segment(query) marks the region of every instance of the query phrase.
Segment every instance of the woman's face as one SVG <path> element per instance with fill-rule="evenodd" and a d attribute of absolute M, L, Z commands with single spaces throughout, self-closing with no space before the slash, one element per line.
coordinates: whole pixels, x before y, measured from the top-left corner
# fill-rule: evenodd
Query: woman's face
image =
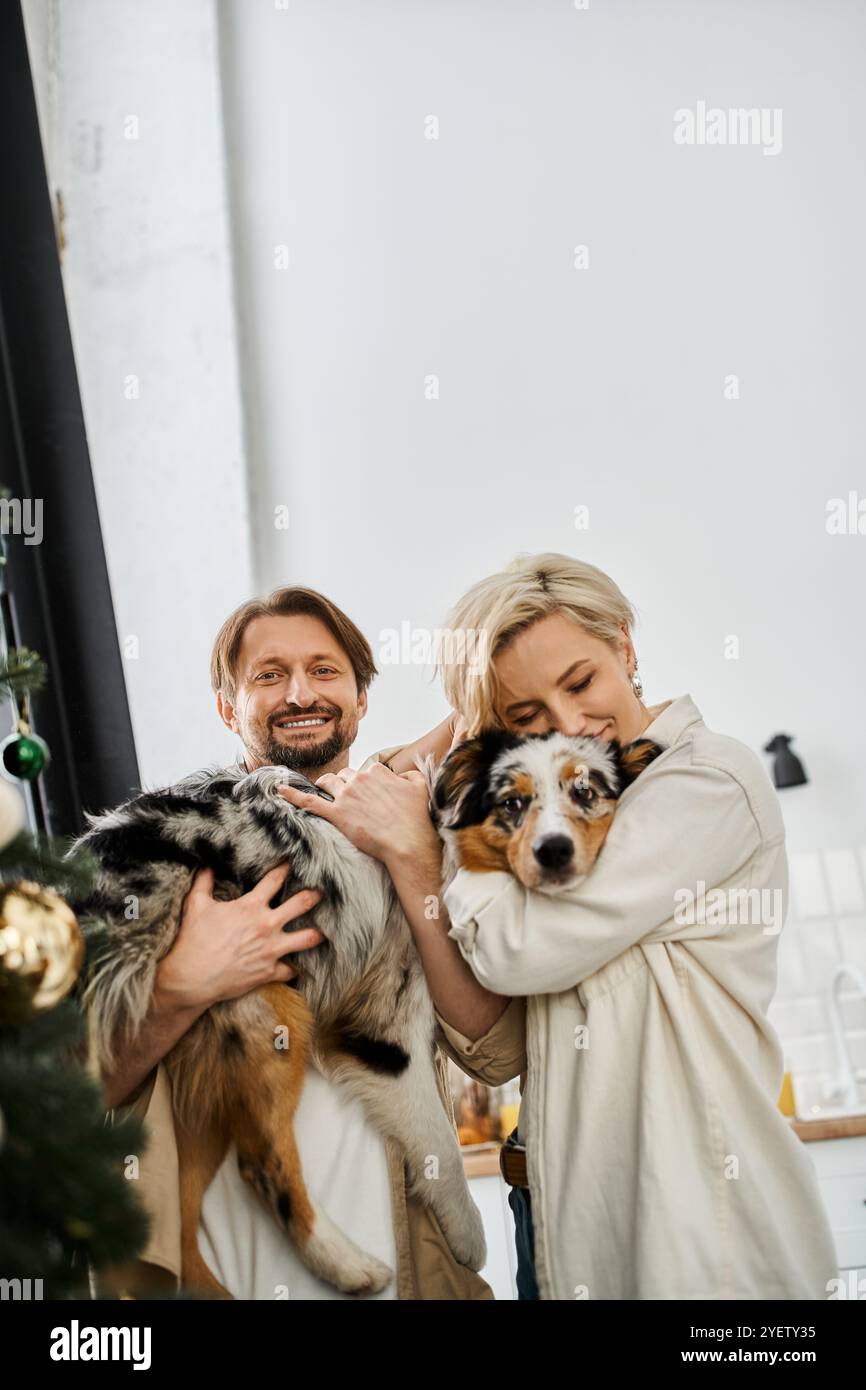
<path fill-rule="evenodd" d="M 637 698 L 630 681 L 634 668 L 633 647 L 623 631 L 617 650 L 585 630 L 559 610 L 547 615 L 516 635 L 492 661 L 500 684 L 496 712 L 506 728 L 517 733 L 543 733 L 553 729 L 570 736 L 597 736 L 607 740 L 618 739 L 623 746 L 637 739 L 653 718 Z"/>

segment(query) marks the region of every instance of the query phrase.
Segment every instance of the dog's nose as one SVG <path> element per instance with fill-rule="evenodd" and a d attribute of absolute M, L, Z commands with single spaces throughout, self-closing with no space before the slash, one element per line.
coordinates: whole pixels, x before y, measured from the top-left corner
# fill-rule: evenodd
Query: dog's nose
<path fill-rule="evenodd" d="M 564 868 L 573 858 L 574 846 L 570 837 L 563 834 L 556 834 L 547 837 L 533 846 L 533 852 L 536 859 L 543 868 L 555 870 Z"/>

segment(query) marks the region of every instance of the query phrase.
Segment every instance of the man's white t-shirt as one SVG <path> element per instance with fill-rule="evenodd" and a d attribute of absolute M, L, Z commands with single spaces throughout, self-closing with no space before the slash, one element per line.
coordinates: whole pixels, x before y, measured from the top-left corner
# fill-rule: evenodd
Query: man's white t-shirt
<path fill-rule="evenodd" d="M 293 1124 L 306 1187 L 340 1229 L 366 1251 L 384 1261 L 396 1273 L 396 1253 L 390 1185 L 384 1141 L 368 1120 L 361 1104 L 309 1065 Z M 349 1299 L 356 1296 L 342 1293 L 310 1272 L 298 1257 L 290 1240 L 239 1173 L 236 1151 L 233 1145 L 204 1196 L 198 1235 L 201 1256 L 229 1293 L 238 1299 L 255 1300 L 285 1298 L 307 1300 Z M 363 1298 L 396 1299 L 395 1277 L 381 1293 Z"/>

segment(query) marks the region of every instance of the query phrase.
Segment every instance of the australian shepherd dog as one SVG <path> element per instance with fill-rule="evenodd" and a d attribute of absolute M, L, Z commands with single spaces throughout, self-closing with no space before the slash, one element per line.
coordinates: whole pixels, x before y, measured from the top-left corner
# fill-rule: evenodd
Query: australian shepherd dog
<path fill-rule="evenodd" d="M 444 870 L 446 882 L 460 866 L 475 872 L 508 871 L 527 888 L 557 894 L 577 884 L 593 867 L 609 831 L 620 795 L 664 749 L 649 739 L 639 739 L 626 746 L 589 737 L 572 737 L 553 731 L 546 734 L 522 736 L 503 731 L 491 731 L 456 746 L 435 774 L 428 760 L 424 769 L 431 787 L 431 814 L 446 848 Z"/>

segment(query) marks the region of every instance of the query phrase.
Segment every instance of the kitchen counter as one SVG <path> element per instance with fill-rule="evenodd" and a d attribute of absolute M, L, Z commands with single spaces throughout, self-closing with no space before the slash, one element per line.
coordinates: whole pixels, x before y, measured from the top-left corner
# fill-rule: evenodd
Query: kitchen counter
<path fill-rule="evenodd" d="M 829 1118 L 823 1118 L 807 1121 L 795 1119 L 790 1120 L 793 1129 L 803 1141 L 812 1141 L 861 1136 L 866 1135 L 866 1114 L 852 1116 Z"/>
<path fill-rule="evenodd" d="M 806 1142 L 866 1135 L 866 1114 L 861 1115 L 804 1121 L 788 1117 L 792 1128 L 801 1140 Z M 490 1176 L 499 1174 L 499 1146 L 496 1142 L 462 1146 L 464 1171 L 467 1177 Z"/>
<path fill-rule="evenodd" d="M 464 1171 L 467 1178 L 483 1176 L 492 1176 L 500 1174 L 499 1159 L 499 1152 L 501 1144 L 491 1142 L 471 1145 L 465 1145 L 461 1147 Z"/>

